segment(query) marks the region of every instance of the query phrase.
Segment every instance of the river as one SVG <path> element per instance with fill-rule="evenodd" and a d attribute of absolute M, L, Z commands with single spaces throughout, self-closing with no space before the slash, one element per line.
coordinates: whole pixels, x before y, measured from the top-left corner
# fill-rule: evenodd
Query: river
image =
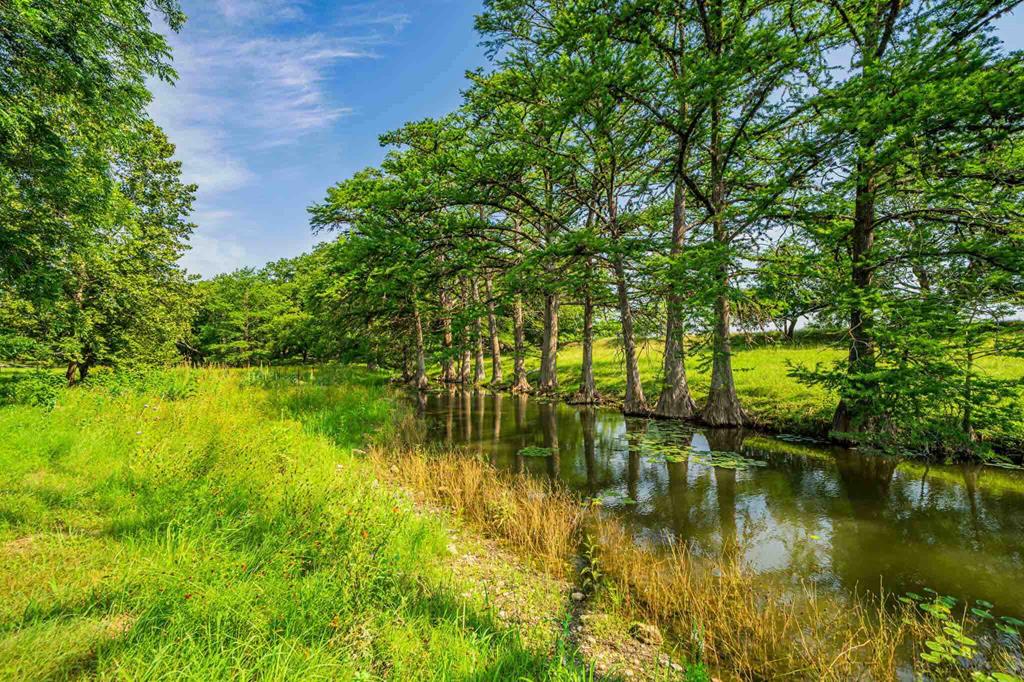
<path fill-rule="evenodd" d="M 738 552 L 751 569 L 772 580 L 809 583 L 840 593 L 885 591 L 898 594 L 929 589 L 970 602 L 984 600 L 995 604 L 994 613 L 1024 618 L 1024 472 L 977 465 L 932 465 L 865 454 L 793 436 L 771 436 L 743 430 L 703 430 L 681 422 L 626 418 L 617 411 L 479 391 L 454 391 L 421 395 L 418 407 L 428 441 L 488 458 L 497 468 L 556 479 L 585 498 L 597 501 L 625 523 L 639 543 L 654 547 L 683 542 L 696 556 Z"/>

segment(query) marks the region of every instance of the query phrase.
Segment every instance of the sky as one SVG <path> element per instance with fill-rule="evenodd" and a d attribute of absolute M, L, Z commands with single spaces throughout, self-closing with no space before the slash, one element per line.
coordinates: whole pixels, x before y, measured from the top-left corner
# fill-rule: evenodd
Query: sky
<path fill-rule="evenodd" d="M 154 99 L 149 111 L 176 145 L 185 180 L 199 186 L 193 221 L 198 225 L 183 263 L 189 271 L 205 277 L 307 252 L 318 240 L 310 231 L 306 207 L 323 199 L 329 186 L 384 158 L 377 137 L 409 121 L 444 114 L 458 107 L 465 71 L 487 63 L 472 22 L 483 0 L 181 0 L 190 20 L 179 34 L 169 34 L 178 80 L 175 86 L 153 82 Z M 998 32 L 1009 49 L 1024 49 L 1024 9 L 997 22 Z"/>
<path fill-rule="evenodd" d="M 311 234 L 306 207 L 323 199 L 329 186 L 384 158 L 377 137 L 407 121 L 442 115 L 458 106 L 465 72 L 487 61 L 473 28 L 473 16 L 481 10 L 482 0 L 182 0 L 190 20 L 179 34 L 169 34 L 178 80 L 174 86 L 153 82 L 154 99 L 149 111 L 176 146 L 185 180 L 199 185 L 193 221 L 198 225 L 183 263 L 189 271 L 206 277 L 306 252 L 319 240 Z"/>

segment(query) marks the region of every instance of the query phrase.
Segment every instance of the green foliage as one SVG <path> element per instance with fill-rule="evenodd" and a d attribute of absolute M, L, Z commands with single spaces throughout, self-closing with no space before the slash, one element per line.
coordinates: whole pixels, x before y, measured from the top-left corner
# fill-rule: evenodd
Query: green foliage
<path fill-rule="evenodd" d="M 50 408 L 54 407 L 62 391 L 66 386 L 66 382 L 61 375 L 52 371 L 36 370 L 6 375 L 0 374 L 0 405 L 7 404 L 14 404 Z"/>
<path fill-rule="evenodd" d="M 817 434 L 831 421 L 832 436 L 888 450 L 932 457 L 991 457 L 993 449 L 1020 449 L 1019 373 L 995 371 L 989 358 L 1012 358 L 1021 354 L 1019 330 L 1006 323 L 1021 312 L 1024 268 L 1020 218 L 1021 130 L 1024 69 L 993 37 L 992 22 L 1004 11 L 979 2 L 939 2 L 922 12 L 920 4 L 769 2 L 756 12 L 731 0 L 693 6 L 667 0 L 562 2 L 493 0 L 476 21 L 493 63 L 473 73 L 461 107 L 443 118 L 412 122 L 382 136 L 387 160 L 332 187 L 323 202 L 310 208 L 314 229 L 339 231 L 321 298 L 343 325 L 352 357 L 399 367 L 411 379 L 409 358 L 442 363 L 442 381 L 480 381 L 468 371 L 481 346 L 481 316 L 496 311 L 495 328 L 509 351 L 509 316 L 520 366 L 526 357 L 522 342 L 542 345 L 540 373 L 516 380 L 537 379 L 546 393 L 558 387 L 554 347 L 583 338 L 582 311 L 622 358 L 613 382 L 628 413 L 647 413 L 652 381 L 678 413 L 693 410 L 686 375 L 712 375 L 701 416 L 714 424 L 760 423 Z M 826 340 L 846 349 L 847 358 L 814 363 L 780 348 L 771 379 L 739 398 L 747 379 L 732 367 L 732 326 L 737 320 L 745 332 L 773 325 L 792 338 L 801 321 L 842 329 Z M 670 352 L 657 372 L 648 372 L 643 340 L 658 335 Z M 573 349 L 566 356 L 587 365 L 570 377 L 587 383 L 604 369 Z M 792 392 L 815 397 L 789 416 L 790 402 L 770 403 L 770 396 Z M 684 329 L 696 360 L 687 370 L 677 346 Z M 483 279 L 491 286 L 485 306 L 475 288 Z M 789 378 L 773 376 L 776 365 L 792 362 Z M 778 390 L 793 377 L 805 388 Z M 525 304 L 524 320 L 509 314 Z M 849 55 L 839 70 L 828 62 Z"/>
<path fill-rule="evenodd" d="M 77 370 L 82 379 L 95 364 L 161 363 L 176 356 L 175 342 L 184 337 L 188 315 L 186 278 L 177 265 L 193 226 L 187 221 L 196 188 L 180 181 L 180 163 L 173 160 L 174 148 L 148 116 L 146 79 L 174 80 L 167 40 L 151 23 L 164 20 L 177 31 L 185 20 L 175 0 L 131 1 L 114 3 L 4 2 L 0 8 L 0 187 L 0 300 L 0 352 L 13 359 L 64 363 L 72 380 Z"/>

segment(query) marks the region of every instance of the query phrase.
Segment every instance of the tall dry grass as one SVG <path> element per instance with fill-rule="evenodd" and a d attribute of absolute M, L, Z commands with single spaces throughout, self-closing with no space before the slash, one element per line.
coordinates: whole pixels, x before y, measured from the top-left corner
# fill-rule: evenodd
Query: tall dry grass
<path fill-rule="evenodd" d="M 500 472 L 485 463 L 462 456 L 446 455 L 437 456 L 416 448 L 403 451 L 396 457 L 398 451 L 375 445 L 368 455 L 382 473 L 408 489 L 429 505 L 444 507 L 489 536 L 501 540 L 538 566 L 559 577 L 568 577 L 571 571 L 570 561 L 574 548 L 579 546 L 587 512 L 571 494 L 548 483 Z"/>
<path fill-rule="evenodd" d="M 722 677 L 749 680 L 788 678 L 821 680 L 896 679 L 902 644 L 913 637 L 914 620 L 905 613 L 860 600 L 844 603 L 817 594 L 809 587 L 789 589 L 764 584 L 736 560 L 697 561 L 682 551 L 657 552 L 638 546 L 619 522 L 549 482 L 500 472 L 486 462 L 457 454 L 379 446 L 369 452 L 380 473 L 417 495 L 422 502 L 449 509 L 473 527 L 500 541 L 559 576 L 571 576 L 577 559 L 584 556 L 596 598 L 620 608 L 622 617 L 657 623 L 687 655 L 712 665 Z"/>

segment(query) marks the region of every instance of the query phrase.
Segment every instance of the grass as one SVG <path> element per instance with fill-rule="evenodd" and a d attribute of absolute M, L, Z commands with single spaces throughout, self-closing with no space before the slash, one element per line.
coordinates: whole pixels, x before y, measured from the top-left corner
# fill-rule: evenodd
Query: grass
<path fill-rule="evenodd" d="M 561 576 L 577 571 L 603 627 L 622 632 L 630 622 L 654 623 L 669 635 L 669 644 L 681 659 L 700 661 L 724 679 L 870 680 L 923 679 L 974 680 L 1017 680 L 1008 670 L 1020 675 L 1019 640 L 1009 642 L 976 634 L 969 663 L 934 665 L 921 658 L 947 639 L 952 613 L 937 619 L 930 603 L 910 605 L 894 598 L 840 597 L 819 594 L 807 585 L 781 585 L 759 577 L 742 564 L 739 546 L 727 557 L 695 558 L 680 549 L 655 551 L 638 545 L 619 522 L 546 481 L 497 472 L 489 463 L 460 454 L 379 447 L 370 454 L 382 472 L 387 471 L 393 481 L 414 490 L 426 503 L 451 509 L 471 525 Z M 958 627 L 985 632 L 986 622 L 960 619 Z M 1003 677 L 989 677 L 985 669 L 998 671 Z"/>
<path fill-rule="evenodd" d="M 741 336 L 734 339 L 733 368 L 737 391 L 744 407 L 755 424 L 772 431 L 821 436 L 828 434 L 838 398 L 822 387 L 805 385 L 789 375 L 792 366 L 814 367 L 819 364 L 829 365 L 846 357 L 846 350 L 825 343 L 819 336 L 798 333 L 795 341 L 782 343 L 765 340 L 760 334 L 745 341 Z M 617 399 L 625 393 L 623 357 L 617 338 L 595 340 L 593 366 L 596 387 L 603 395 Z M 663 341 L 647 339 L 639 344 L 639 366 L 644 389 L 649 402 L 656 402 L 661 386 Z M 564 394 L 572 393 L 579 384 L 582 361 L 582 347 L 580 343 L 563 344 L 559 354 L 559 385 Z M 687 358 L 687 374 L 694 397 L 699 406 L 705 399 L 710 386 L 710 354 L 702 349 Z M 980 369 L 994 378 L 1024 380 L 1024 357 L 985 357 L 979 364 Z M 527 358 L 526 366 L 532 382 L 536 382 L 539 370 L 539 356 L 535 352 Z M 503 371 L 506 378 L 512 376 L 512 356 L 507 353 L 503 358 Z M 1016 396 L 1022 407 L 1024 412 L 1024 396 Z"/>
<path fill-rule="evenodd" d="M 336 372 L 315 408 L 300 393 L 272 391 L 273 383 L 222 370 L 174 371 L 140 384 L 117 384 L 61 392 L 55 408 L 12 406 L 0 409 L 0 585 L 6 598 L 0 604 L 0 679 L 349 679 L 354 680 L 587 679 L 591 673 L 572 657 L 528 644 L 530 638 L 502 624 L 485 605 L 462 598 L 466 585 L 446 567 L 448 533 L 439 519 L 417 513 L 408 496 L 378 482 L 370 465 L 354 453 L 377 428 L 387 432 L 392 406 L 380 379 L 354 370 Z M 289 375 L 274 379 L 300 385 L 306 378 Z"/>
<path fill-rule="evenodd" d="M 868 676 L 872 679 L 895 679 L 898 646 L 906 637 L 901 619 L 861 604 L 843 605 L 821 599 L 808 590 L 795 595 L 768 589 L 737 564 L 728 562 L 698 563 L 681 554 L 659 555 L 639 547 L 618 523 L 543 480 L 499 474 L 485 462 L 454 454 L 435 455 L 378 448 L 372 454 L 381 469 L 390 471 L 394 480 L 417 491 L 425 501 L 451 509 L 480 531 L 500 539 L 549 570 L 563 575 L 572 571 L 577 551 L 587 558 L 583 578 L 602 612 L 617 613 L 621 622 L 639 621 L 654 623 L 674 635 L 674 644 L 685 658 L 705 661 L 726 678 L 770 679 L 786 674 L 799 679 L 845 680 Z M 400 462 L 400 466 L 388 469 L 388 462 Z"/>
<path fill-rule="evenodd" d="M 928 668 L 919 657 L 938 636 L 935 622 L 913 606 L 832 600 L 798 586 L 779 586 L 758 579 L 733 556 L 699 560 L 680 552 L 654 552 L 638 546 L 618 522 L 548 482 L 498 473 L 485 462 L 415 448 L 417 426 L 376 375 L 347 368 L 291 368 L 261 371 L 175 370 L 142 377 L 100 376 L 94 386 L 60 391 L 55 407 L 18 405 L 0 408 L 0 584 L 7 598 L 0 605 L 0 678 L 33 679 L 99 678 L 437 680 L 588 680 L 595 676 L 574 642 L 606 638 L 614 648 L 637 623 L 659 625 L 671 649 L 687 681 L 708 680 L 706 664 L 725 679 L 895 679 L 900 660 L 925 676 L 969 680 L 963 668 Z M 515 571 L 452 566 L 448 510 L 471 530 L 511 550 L 534 568 L 584 587 L 587 613 L 571 603 L 556 603 L 557 589 L 536 589 L 518 609 L 534 616 L 512 626 L 497 610 L 483 581 L 515 582 Z"/>

